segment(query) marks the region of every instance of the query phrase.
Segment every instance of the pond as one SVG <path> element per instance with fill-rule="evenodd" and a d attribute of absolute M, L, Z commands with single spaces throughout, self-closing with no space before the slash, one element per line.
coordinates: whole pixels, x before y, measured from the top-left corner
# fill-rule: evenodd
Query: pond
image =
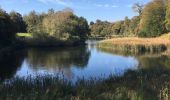
<path fill-rule="evenodd" d="M 4 57 L 0 62 L 1 66 L 0 71 L 0 78 L 4 80 L 9 79 L 10 79 L 17 76 L 20 77 L 24 77 L 42 75 L 50 74 L 51 75 L 62 75 L 67 79 L 74 82 L 78 79 L 81 78 L 87 79 L 94 78 L 107 78 L 111 75 L 116 76 L 123 76 L 128 70 L 137 71 L 141 69 L 169 69 L 170 61 L 170 57 L 168 56 L 156 54 L 150 54 L 134 55 L 132 54 L 126 55 L 122 53 L 109 52 L 107 51 L 98 49 L 96 46 L 97 41 L 94 41 L 90 40 L 86 42 L 88 44 L 85 46 L 72 47 L 60 48 L 52 48 L 48 49 L 40 48 L 32 48 L 25 50 L 21 50 L 16 53 L 12 53 L 8 56 Z"/>

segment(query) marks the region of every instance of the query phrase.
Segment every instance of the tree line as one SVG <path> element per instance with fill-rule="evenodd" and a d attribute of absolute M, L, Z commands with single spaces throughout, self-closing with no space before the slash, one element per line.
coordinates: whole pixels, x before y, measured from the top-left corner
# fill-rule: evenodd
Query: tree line
<path fill-rule="evenodd" d="M 152 0 L 152 1 L 145 5 L 139 3 L 135 3 L 132 8 L 137 14 L 138 12 L 138 16 L 134 16 L 134 17 L 130 19 L 127 17 L 123 20 L 111 23 L 106 21 L 96 20 L 96 22 L 90 22 L 91 35 L 92 37 L 103 36 L 103 37 L 110 36 L 118 35 L 125 36 L 130 36 L 149 37 L 154 37 L 162 35 L 160 34 L 168 33 L 170 30 L 170 0 Z"/>
<path fill-rule="evenodd" d="M 17 13 L 18 12 L 13 11 L 9 13 L 5 13 L 7 12 L 2 9 L 0 9 L 0 46 L 8 45 L 12 43 L 13 41 L 14 43 L 15 35 L 18 32 L 25 32 L 26 26 L 21 14 Z"/>
<path fill-rule="evenodd" d="M 28 15 L 24 16 L 24 20 L 27 26 L 27 32 L 32 33 L 34 37 L 39 36 L 52 37 L 58 39 L 63 39 L 67 40 L 69 39 L 73 39 L 77 38 L 78 39 L 82 39 L 86 38 L 88 33 L 89 33 L 89 29 L 87 20 L 85 18 L 76 16 L 71 9 L 67 8 L 60 11 L 54 11 L 54 9 L 50 9 L 49 8 L 48 13 L 44 13 L 44 12 L 39 14 L 34 11 L 30 12 Z"/>
<path fill-rule="evenodd" d="M 56 11 L 53 9 L 49 9 L 47 13 L 43 12 L 42 13 L 38 13 L 34 11 L 31 11 L 29 14 L 22 17 L 22 15 L 17 12 L 13 11 L 9 13 L 7 13 L 2 9 L 0 9 L 0 46 L 12 44 L 15 41 L 16 33 L 21 32 L 26 32 L 32 35 L 35 39 L 33 40 L 40 39 L 38 40 L 46 38 L 45 39 L 49 40 L 53 39 L 65 41 L 70 40 L 85 40 L 90 32 L 89 33 L 89 28 L 87 20 L 85 18 L 76 16 L 71 9 L 69 9 L 67 8 L 60 11 Z"/>
<path fill-rule="evenodd" d="M 41 39 L 45 38 L 50 40 L 52 38 L 54 39 L 67 41 L 68 40 L 84 40 L 89 36 L 93 37 L 97 37 L 118 36 L 129 36 L 150 37 L 154 37 L 159 36 L 162 34 L 170 32 L 170 0 L 153 0 L 148 3 L 149 4 L 144 5 L 139 3 L 135 3 L 132 8 L 138 15 L 130 19 L 127 17 L 123 20 L 111 23 L 112 22 L 98 20 L 97 19 L 95 23 L 91 21 L 89 26 L 88 23 L 86 19 L 85 18 L 76 16 L 71 9 L 67 8 L 60 11 L 56 11 L 53 9 L 49 9 L 48 12 L 36 13 L 38 12 L 32 11 L 23 17 L 19 12 L 12 11 L 9 13 L 2 9 L 0 9 L 0 47 L 5 45 L 9 45 L 10 44 L 15 43 L 16 33 L 21 32 L 25 32 L 30 33 L 33 37 L 34 38 Z"/>

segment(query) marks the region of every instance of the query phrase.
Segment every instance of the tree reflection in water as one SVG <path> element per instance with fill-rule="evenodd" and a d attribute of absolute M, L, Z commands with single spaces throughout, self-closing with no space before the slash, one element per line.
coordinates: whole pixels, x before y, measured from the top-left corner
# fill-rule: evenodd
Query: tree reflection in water
<path fill-rule="evenodd" d="M 69 78 L 73 78 L 74 77 L 74 73 L 72 73 L 71 68 L 72 67 L 80 68 L 81 69 L 85 67 L 88 63 L 88 62 L 90 55 L 90 51 L 84 46 L 80 46 L 82 47 L 78 47 L 60 48 L 42 49 L 41 50 L 37 49 L 32 49 L 28 50 L 28 55 L 26 59 L 26 60 L 30 65 L 30 67 L 34 70 L 38 70 L 42 69 L 50 71 L 50 70 L 54 72 L 60 72 L 64 75 Z"/>
<path fill-rule="evenodd" d="M 1 81 L 5 80 L 6 79 L 12 78 L 16 73 L 19 68 L 20 68 L 23 61 L 26 53 L 25 52 L 24 50 L 16 52 L 11 52 L 5 55 L 0 57 L 0 77 Z"/>

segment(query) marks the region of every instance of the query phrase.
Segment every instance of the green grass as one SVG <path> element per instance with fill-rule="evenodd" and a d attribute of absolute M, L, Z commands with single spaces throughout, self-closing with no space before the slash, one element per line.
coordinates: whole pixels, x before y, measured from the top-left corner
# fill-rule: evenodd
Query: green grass
<path fill-rule="evenodd" d="M 16 36 L 21 37 L 32 37 L 32 34 L 30 33 L 17 33 Z"/>

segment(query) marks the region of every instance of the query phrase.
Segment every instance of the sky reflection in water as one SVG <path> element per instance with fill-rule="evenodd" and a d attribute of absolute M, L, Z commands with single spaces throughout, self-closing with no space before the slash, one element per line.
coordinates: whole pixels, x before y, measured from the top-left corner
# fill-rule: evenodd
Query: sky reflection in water
<path fill-rule="evenodd" d="M 123 56 L 121 55 L 111 54 L 97 50 L 95 46 L 95 44 L 90 44 L 85 47 L 84 46 L 78 47 L 66 48 L 60 49 L 44 50 L 32 49 L 28 50 L 28 54 L 27 55 L 24 59 L 21 65 L 21 66 L 16 72 L 15 76 L 23 77 L 40 75 L 49 74 L 58 74 L 56 73 L 62 74 L 68 79 L 72 81 L 74 81 L 78 78 L 83 78 L 87 79 L 92 78 L 106 78 L 110 75 L 120 76 L 124 74 L 127 70 L 137 70 L 138 68 L 139 63 L 137 59 L 135 57 L 131 56 Z"/>

